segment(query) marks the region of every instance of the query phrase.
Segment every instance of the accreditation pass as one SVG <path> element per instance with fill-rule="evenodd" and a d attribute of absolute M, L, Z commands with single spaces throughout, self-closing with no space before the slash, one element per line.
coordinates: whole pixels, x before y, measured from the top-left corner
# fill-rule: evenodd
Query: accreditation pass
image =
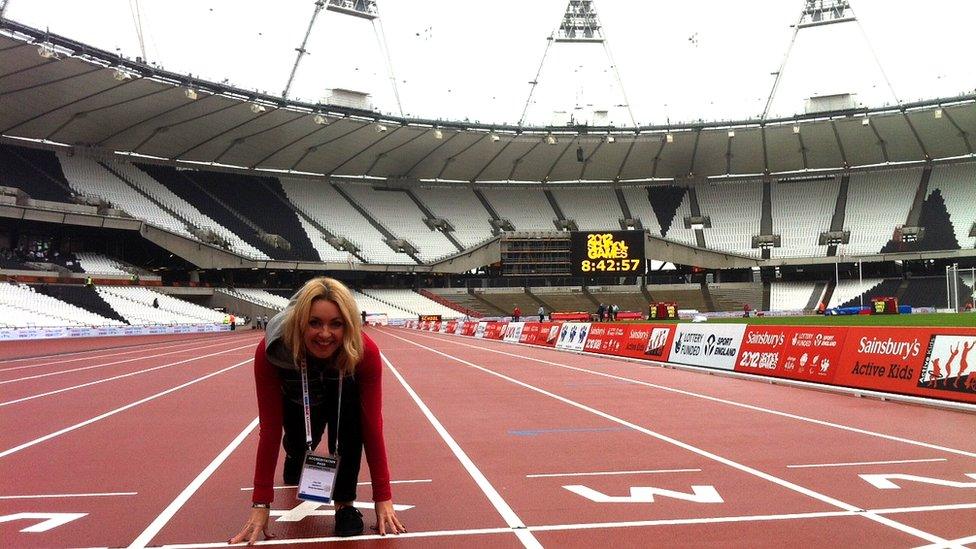
<path fill-rule="evenodd" d="M 297 498 L 304 501 L 312 501 L 330 504 L 336 479 L 339 460 L 338 456 L 328 456 L 320 455 L 310 452 L 306 454 L 298 489 Z"/>

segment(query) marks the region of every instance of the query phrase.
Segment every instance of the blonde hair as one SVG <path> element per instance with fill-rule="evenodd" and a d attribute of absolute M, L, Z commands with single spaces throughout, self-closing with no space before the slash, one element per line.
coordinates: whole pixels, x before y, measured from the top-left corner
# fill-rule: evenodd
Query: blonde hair
<path fill-rule="evenodd" d="M 317 277 L 309 280 L 292 298 L 293 304 L 284 322 L 284 341 L 290 349 L 296 365 L 300 365 L 306 360 L 303 336 L 309 325 L 310 310 L 315 301 L 324 299 L 333 302 L 337 307 L 344 322 L 344 334 L 342 343 L 338 351 L 336 362 L 343 375 L 352 375 L 363 354 L 363 343 L 358 306 L 349 289 L 339 281 L 326 277 Z"/>

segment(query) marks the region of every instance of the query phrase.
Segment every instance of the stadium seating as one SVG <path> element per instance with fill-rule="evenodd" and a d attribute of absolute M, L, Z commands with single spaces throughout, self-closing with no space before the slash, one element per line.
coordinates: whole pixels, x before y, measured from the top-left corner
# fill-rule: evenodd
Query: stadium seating
<path fill-rule="evenodd" d="M 608 187 L 598 188 L 590 188 L 574 187 L 553 189 L 552 193 L 566 218 L 574 220 L 580 230 L 620 230 L 619 220 L 624 217 L 618 201 L 612 189 Z"/>
<path fill-rule="evenodd" d="M 489 239 L 493 237 L 490 222 L 491 217 L 472 190 L 465 188 L 416 188 L 413 192 L 430 211 L 438 217 L 445 219 L 455 228 L 452 234 L 457 241 L 467 248 Z"/>
<path fill-rule="evenodd" d="M 654 212 L 648 197 L 648 190 L 644 187 L 622 187 L 622 191 L 631 214 L 635 218 L 640 220 L 644 229 L 649 231 L 652 236 L 661 237 L 661 227 L 656 215 Z"/>
<path fill-rule="evenodd" d="M 0 145 L 0 185 L 19 188 L 28 194 L 34 199 L 51 201 L 72 202 L 72 196 L 59 164 L 53 152 L 43 150 L 4 145 Z"/>
<path fill-rule="evenodd" d="M 884 280 L 871 278 L 873 279 L 855 280 L 840 280 L 834 290 L 827 307 L 832 308 L 841 306 L 856 299 L 860 295 L 865 294 L 881 284 Z M 865 304 L 870 304 L 870 301 L 866 299 Z"/>
<path fill-rule="evenodd" d="M 542 190 L 527 188 L 508 188 L 492 187 L 481 190 L 483 194 L 501 218 L 510 220 L 516 231 L 554 231 L 556 228 L 553 221 L 557 217 Z"/>
<path fill-rule="evenodd" d="M 976 248 L 976 236 L 969 235 L 971 229 L 976 221 L 976 163 L 961 163 L 937 165 L 933 167 L 928 188 L 930 193 L 936 189 L 941 191 L 957 240 L 961 248 L 966 249 Z"/>
<path fill-rule="evenodd" d="M 0 323 L 8 327 L 49 327 L 123 325 L 119 320 L 109 319 L 42 293 L 38 293 L 31 286 L 15 284 L 0 284 Z"/>
<path fill-rule="evenodd" d="M 353 295 L 361 312 L 366 310 L 368 314 L 386 314 L 389 320 L 408 319 L 417 319 L 417 313 L 403 309 L 377 299 L 369 295 L 353 290 Z"/>
<path fill-rule="evenodd" d="M 215 291 L 227 294 L 239 299 L 267 308 L 281 310 L 288 306 L 289 299 L 274 294 L 262 289 L 252 288 L 220 288 Z"/>
<path fill-rule="evenodd" d="M 133 325 L 222 323 L 224 319 L 223 313 L 141 287 L 115 286 L 100 286 L 96 288 L 100 296 L 120 315 Z M 153 307 L 153 300 L 158 301 L 159 307 Z"/>
<path fill-rule="evenodd" d="M 77 261 L 84 273 L 95 274 L 128 275 L 133 274 L 133 270 L 130 266 L 128 270 L 119 262 L 101 254 L 88 252 L 80 252 L 76 254 Z"/>
<path fill-rule="evenodd" d="M 770 302 L 770 311 L 793 311 L 804 310 L 807 306 L 817 285 L 815 282 L 773 282 L 771 285 Z"/>
<path fill-rule="evenodd" d="M 412 313 L 416 315 L 440 315 L 445 319 L 462 318 L 464 314 L 427 298 L 411 290 L 401 289 L 363 289 L 358 294 L 369 296 L 381 302 Z M 372 312 L 368 309 L 364 309 L 367 313 Z"/>
<path fill-rule="evenodd" d="M 736 182 L 710 183 L 695 187 L 702 215 L 710 218 L 711 228 L 704 229 L 706 247 L 756 257 L 761 254 L 761 250 L 752 248 L 752 237 L 760 233 L 762 198 L 762 181 L 737 181 Z"/>
<path fill-rule="evenodd" d="M 850 231 L 850 244 L 838 246 L 837 255 L 879 254 L 886 243 L 891 239 L 896 227 L 905 224 L 921 179 L 922 168 L 905 169 L 858 172 L 851 175 L 847 199 L 844 228 Z"/>
<path fill-rule="evenodd" d="M 364 209 L 378 222 L 394 235 L 411 243 L 418 251 L 418 257 L 425 262 L 453 254 L 459 251 L 441 232 L 429 228 L 423 221 L 425 215 L 404 192 L 376 190 L 367 185 L 353 184 L 344 184 L 342 188 Z"/>
<path fill-rule="evenodd" d="M 840 179 L 825 180 L 773 183 L 771 187 L 772 222 L 773 233 L 781 235 L 781 247 L 771 249 L 771 257 L 822 257 L 826 255 L 827 246 L 819 246 L 818 241 L 821 233 L 829 230 L 839 191 Z"/>
<path fill-rule="evenodd" d="M 334 234 L 345 238 L 360 249 L 360 253 L 369 263 L 411 264 L 414 263 L 407 254 L 397 253 L 383 242 L 383 235 L 357 211 L 327 182 L 306 180 L 291 178 L 281 178 L 281 185 L 290 202 L 315 221 Z M 330 260 L 344 261 L 349 257 L 347 253 L 341 251 L 340 255 L 329 254 Z"/>

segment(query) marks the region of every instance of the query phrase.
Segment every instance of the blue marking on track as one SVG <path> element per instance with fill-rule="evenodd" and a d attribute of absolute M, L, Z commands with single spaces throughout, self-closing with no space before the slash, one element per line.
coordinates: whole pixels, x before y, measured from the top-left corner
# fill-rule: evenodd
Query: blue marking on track
<path fill-rule="evenodd" d="M 536 436 L 542 434 L 565 433 L 596 432 L 625 431 L 629 429 L 622 427 L 610 427 L 606 428 L 575 428 L 553 429 L 521 430 L 509 430 L 508 433 L 515 436 Z"/>

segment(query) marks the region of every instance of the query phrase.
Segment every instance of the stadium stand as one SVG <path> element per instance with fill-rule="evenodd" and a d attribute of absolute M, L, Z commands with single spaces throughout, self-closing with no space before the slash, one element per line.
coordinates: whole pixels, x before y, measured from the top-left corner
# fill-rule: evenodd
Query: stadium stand
<path fill-rule="evenodd" d="M 121 316 L 133 325 L 221 323 L 224 319 L 225 314 L 141 287 L 117 286 L 100 286 L 96 288 L 100 296 Z M 153 306 L 154 300 L 158 302 L 158 308 Z"/>
<path fill-rule="evenodd" d="M 647 199 L 651 205 L 653 216 L 656 220 L 655 224 L 660 230 L 660 236 L 667 237 L 670 230 L 675 223 L 683 227 L 683 220 L 677 216 L 678 209 L 685 199 L 687 193 L 686 188 L 672 185 L 652 186 L 646 188 Z"/>
<path fill-rule="evenodd" d="M 289 299 L 269 292 L 261 289 L 253 288 L 220 288 L 215 291 L 217 291 L 254 304 L 267 308 L 281 310 L 288 306 Z"/>
<path fill-rule="evenodd" d="M 818 245 L 820 233 L 830 230 L 830 224 L 837 198 L 840 182 L 836 179 L 810 181 L 780 182 L 772 185 L 770 195 L 772 206 L 773 233 L 781 235 L 781 247 L 771 249 L 771 257 L 824 257 L 827 252 L 827 247 Z"/>
<path fill-rule="evenodd" d="M 612 189 L 608 187 L 600 188 L 589 188 L 576 187 L 565 189 L 555 189 L 551 191 L 567 219 L 574 220 L 580 230 L 620 230 L 619 220 L 624 217 L 623 213 Z"/>
<path fill-rule="evenodd" d="M 698 245 L 694 229 L 684 227 L 684 218 L 692 216 L 690 193 L 685 192 L 679 205 L 675 212 L 673 220 L 664 237 L 671 240 L 694 246 Z M 649 187 L 652 198 L 653 196 L 655 187 Z"/>
<path fill-rule="evenodd" d="M 385 227 L 394 235 L 409 242 L 417 249 L 419 258 L 426 262 L 459 252 L 441 232 L 430 229 L 423 221 L 425 215 L 412 200 L 401 191 L 372 189 L 369 185 L 345 184 L 342 188 L 380 224 Z"/>
<path fill-rule="evenodd" d="M 3 319 L 0 323 L 9 327 L 41 327 L 121 325 L 125 323 L 113 318 L 108 318 L 36 291 L 33 287 L 17 284 L 0 284 L 0 311 Z"/>
<path fill-rule="evenodd" d="M 649 192 L 648 188 L 642 187 L 625 187 L 621 189 L 632 216 L 640 220 L 643 228 L 649 231 L 652 236 L 658 237 L 662 237 L 662 231 L 656 214 L 655 214 L 648 196 Z M 665 187 L 656 187 L 662 189 Z"/>
<path fill-rule="evenodd" d="M 198 229 L 210 230 L 227 243 L 229 249 L 241 255 L 258 259 L 270 259 L 267 255 L 242 240 L 235 234 L 198 210 L 188 202 L 178 196 L 169 189 L 132 164 L 123 162 L 113 162 L 110 167 L 125 178 L 129 182 L 159 202 L 180 215 Z"/>
<path fill-rule="evenodd" d="M 896 297 L 899 292 L 899 287 L 902 285 L 903 281 L 899 279 L 883 279 L 880 283 L 873 286 L 863 292 L 840 304 L 839 307 L 852 307 L 861 306 L 862 303 L 869 306 L 872 298 L 879 297 Z"/>
<path fill-rule="evenodd" d="M 370 263 L 408 264 L 415 263 L 405 254 L 396 252 L 383 242 L 384 236 L 357 211 L 329 183 L 291 178 L 281 178 L 280 181 L 285 194 L 293 205 L 328 230 L 347 239 L 359 249 L 362 256 Z M 348 253 L 342 252 L 340 262 L 348 258 Z"/>
<path fill-rule="evenodd" d="M 490 221 L 491 217 L 472 190 L 465 188 L 417 188 L 413 192 L 433 213 L 449 222 L 454 229 L 453 236 L 465 247 L 470 247 L 492 238 Z"/>
<path fill-rule="evenodd" d="M 32 287 L 38 292 L 88 311 L 102 317 L 122 323 L 126 323 L 125 319 L 121 316 L 105 302 L 93 287 L 72 285 L 37 285 Z"/>
<path fill-rule="evenodd" d="M 897 226 L 905 224 L 921 179 L 922 168 L 911 168 L 895 170 L 884 170 L 868 172 L 858 172 L 851 175 L 844 224 L 846 230 L 850 230 L 850 244 L 838 246 L 837 255 L 878 254 L 892 236 Z"/>
<path fill-rule="evenodd" d="M 401 289 L 369 289 L 359 291 L 360 294 L 367 295 L 379 301 L 403 310 L 409 311 L 417 315 L 440 315 L 445 319 L 461 318 L 465 314 L 433 301 L 411 290 Z"/>
<path fill-rule="evenodd" d="M 742 310 L 744 305 L 748 304 L 752 310 L 763 310 L 762 284 L 757 282 L 744 282 L 742 283 L 719 283 L 706 285 L 712 301 L 710 311 L 737 311 Z"/>
<path fill-rule="evenodd" d="M 118 261 L 101 254 L 89 252 L 79 252 L 76 256 L 82 271 L 91 274 L 131 275 L 136 271 L 133 267 L 124 265 Z"/>
<path fill-rule="evenodd" d="M 0 145 L 0 185 L 19 188 L 35 199 L 60 202 L 72 202 L 72 194 L 70 186 L 65 178 L 55 154 L 49 151 L 6 145 Z"/>
<path fill-rule="evenodd" d="M 474 311 L 485 316 L 497 316 L 503 312 L 487 305 L 483 300 L 479 299 L 468 288 L 432 288 L 427 291 L 438 296 L 451 304 L 458 309 L 466 309 Z"/>
<path fill-rule="evenodd" d="M 496 187 L 482 189 L 482 193 L 501 218 L 510 220 L 516 231 L 552 231 L 556 229 L 553 220 L 557 217 L 543 192 L 539 189 L 523 188 L 516 188 L 508 189 Z"/>
<path fill-rule="evenodd" d="M 417 319 L 417 314 L 386 303 L 361 292 L 353 290 L 353 295 L 361 312 L 365 311 L 369 314 L 386 314 L 389 320 L 410 319 Z"/>
<path fill-rule="evenodd" d="M 648 309 L 648 303 L 639 286 L 593 286 L 585 289 L 599 302 L 607 305 L 616 304 L 622 312 L 631 311 L 646 314 Z"/>
<path fill-rule="evenodd" d="M 134 218 L 142 219 L 151 224 L 184 236 L 193 237 L 183 222 L 161 209 L 154 203 L 104 168 L 94 160 L 77 155 L 70 156 L 60 151 L 57 155 L 70 186 L 80 194 L 102 199 L 116 208 L 124 211 Z"/>
<path fill-rule="evenodd" d="M 736 182 L 712 183 L 695 186 L 703 217 L 708 216 L 711 222 L 711 228 L 704 229 L 707 248 L 727 251 L 743 255 L 758 257 L 762 250 L 752 248 L 752 237 L 760 233 L 760 224 L 762 197 L 762 181 L 737 181 Z"/>
<path fill-rule="evenodd" d="M 865 294 L 882 283 L 882 279 L 864 279 L 863 281 L 855 280 L 840 280 L 836 286 L 827 305 L 828 308 L 833 308 L 856 299 L 860 295 Z"/>
<path fill-rule="evenodd" d="M 771 283 L 771 294 L 770 311 L 794 311 L 807 309 L 807 308 L 813 297 L 813 292 L 818 285 L 814 282 L 777 282 Z M 817 296 L 818 303 L 821 296 Z"/>
<path fill-rule="evenodd" d="M 929 183 L 929 193 L 939 189 L 943 198 L 957 242 L 962 249 L 976 249 L 976 236 L 970 236 L 970 231 L 976 221 L 976 163 L 960 163 L 958 164 L 941 164 L 933 167 Z"/>

